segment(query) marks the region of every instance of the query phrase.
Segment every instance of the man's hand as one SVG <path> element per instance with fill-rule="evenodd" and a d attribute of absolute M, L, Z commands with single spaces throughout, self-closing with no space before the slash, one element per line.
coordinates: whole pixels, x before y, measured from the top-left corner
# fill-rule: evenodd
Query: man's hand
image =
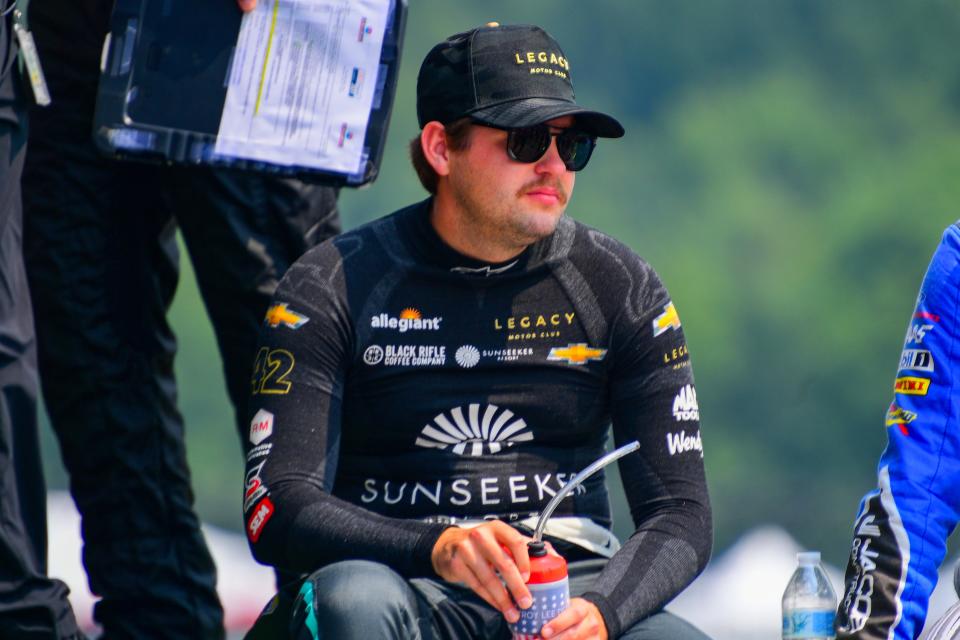
<path fill-rule="evenodd" d="M 529 539 L 501 521 L 492 521 L 471 529 L 448 528 L 440 536 L 431 553 L 433 568 L 440 577 L 451 582 L 462 582 L 484 600 L 502 613 L 508 622 L 514 623 L 520 618 L 516 605 L 524 609 L 532 606 L 532 599 L 525 583 L 529 578 L 530 566 L 527 545 Z M 500 578 L 506 583 L 507 589 L 502 585 Z"/>
<path fill-rule="evenodd" d="M 551 640 L 607 640 L 608 636 L 606 627 L 598 608 L 592 603 L 581 598 L 572 598 L 567 609 L 566 609 L 542 628 L 541 633 L 543 638 Z"/>
<path fill-rule="evenodd" d="M 237 0 L 238 6 L 243 12 L 247 12 L 251 11 L 255 8 L 257 4 L 257 0 Z"/>

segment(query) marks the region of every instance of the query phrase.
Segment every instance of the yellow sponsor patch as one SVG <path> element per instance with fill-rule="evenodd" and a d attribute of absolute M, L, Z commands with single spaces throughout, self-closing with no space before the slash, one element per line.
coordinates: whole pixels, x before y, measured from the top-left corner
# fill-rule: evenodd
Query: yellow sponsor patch
<path fill-rule="evenodd" d="M 604 359 L 607 350 L 589 347 L 586 343 L 578 343 L 576 344 L 569 344 L 565 347 L 555 347 L 550 350 L 547 359 L 551 361 L 566 361 L 571 364 L 577 365 L 581 365 L 589 360 L 598 361 Z"/>
<path fill-rule="evenodd" d="M 664 312 L 655 318 L 652 323 L 653 331 L 653 336 L 657 337 L 671 329 L 675 330 L 681 328 L 681 323 L 676 309 L 673 303 L 671 302 L 664 306 Z"/>
<path fill-rule="evenodd" d="M 891 426 L 903 424 L 908 424 L 912 422 L 917 418 L 917 414 L 892 404 L 889 408 L 886 415 L 885 426 Z"/>
<path fill-rule="evenodd" d="M 927 395 L 931 382 L 929 379 L 914 377 L 902 377 L 896 379 L 894 389 L 895 393 L 909 395 Z"/>
<path fill-rule="evenodd" d="M 292 329 L 296 329 L 308 322 L 309 318 L 305 316 L 288 309 L 288 303 L 281 303 L 272 306 L 268 309 L 264 319 L 273 329 L 282 324 Z"/>

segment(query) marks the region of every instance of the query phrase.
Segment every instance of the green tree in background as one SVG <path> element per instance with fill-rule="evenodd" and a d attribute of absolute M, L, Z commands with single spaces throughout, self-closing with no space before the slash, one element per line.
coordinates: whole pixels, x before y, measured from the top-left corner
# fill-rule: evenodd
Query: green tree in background
<path fill-rule="evenodd" d="M 579 176 L 570 214 L 625 241 L 654 264 L 671 290 L 687 333 L 697 378 L 706 459 L 720 550 L 753 525 L 776 522 L 837 565 L 843 560 L 858 499 L 874 484 L 875 464 L 885 442 L 883 418 L 914 296 L 941 230 L 960 216 L 960 9 L 956 3 L 926 0 L 910 3 L 887 0 L 684 0 L 449 3 L 435 0 L 411 0 L 403 67 L 382 175 L 370 189 L 342 193 L 341 206 L 347 229 L 423 197 L 406 157 L 406 142 L 418 132 L 414 111 L 416 71 L 430 46 L 449 34 L 489 21 L 538 23 L 564 45 L 580 101 L 618 115 L 628 130 L 624 140 L 601 141 L 589 168 Z M 177 367 L 198 505 L 204 519 L 239 529 L 242 464 L 211 331 L 189 271 L 185 270 L 172 318 L 182 344 Z M 65 483 L 48 436 L 46 462 L 53 487 Z M 626 511 L 620 511 L 619 532 L 628 532 Z"/>

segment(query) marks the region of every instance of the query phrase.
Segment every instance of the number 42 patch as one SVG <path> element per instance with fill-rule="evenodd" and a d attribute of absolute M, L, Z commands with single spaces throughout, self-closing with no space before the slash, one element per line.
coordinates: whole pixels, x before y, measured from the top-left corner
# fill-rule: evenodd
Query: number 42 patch
<path fill-rule="evenodd" d="M 256 356 L 251 380 L 252 390 L 252 395 L 265 394 L 284 395 L 290 392 L 292 384 L 287 378 L 295 367 L 295 358 L 291 352 L 284 349 L 275 349 L 271 350 L 267 347 L 262 347 Z"/>

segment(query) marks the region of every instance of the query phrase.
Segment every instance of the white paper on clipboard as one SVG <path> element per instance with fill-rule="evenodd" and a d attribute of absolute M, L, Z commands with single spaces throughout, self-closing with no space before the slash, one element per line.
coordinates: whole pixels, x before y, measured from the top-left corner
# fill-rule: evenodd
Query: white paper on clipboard
<path fill-rule="evenodd" d="M 391 0 L 260 0 L 256 9 L 244 16 L 233 58 L 223 113 L 214 149 L 216 154 L 288 165 L 296 165 L 350 174 L 360 171 L 366 131 L 377 80 L 382 46 Z"/>

